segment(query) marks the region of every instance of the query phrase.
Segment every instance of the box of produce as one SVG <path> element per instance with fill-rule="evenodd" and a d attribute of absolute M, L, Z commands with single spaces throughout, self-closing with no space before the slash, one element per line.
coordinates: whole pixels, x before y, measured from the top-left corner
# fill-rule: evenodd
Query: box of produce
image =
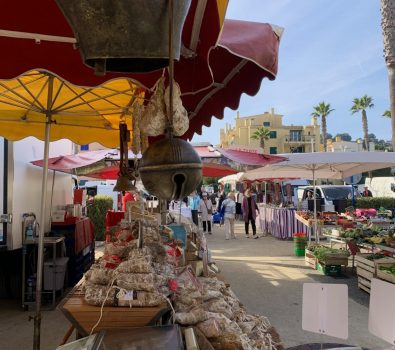
<path fill-rule="evenodd" d="M 318 262 L 317 263 L 317 270 L 321 272 L 325 275 L 332 276 L 340 276 L 341 274 L 341 265 L 328 265 Z"/>
<path fill-rule="evenodd" d="M 329 265 L 343 265 L 347 266 L 348 264 L 348 260 L 349 252 L 345 250 L 338 249 L 334 249 L 326 246 L 315 246 L 313 252 L 318 261 L 322 264 Z"/>
<path fill-rule="evenodd" d="M 395 261 L 391 261 L 393 262 L 383 262 L 377 263 L 377 277 L 382 280 L 395 284 Z"/>

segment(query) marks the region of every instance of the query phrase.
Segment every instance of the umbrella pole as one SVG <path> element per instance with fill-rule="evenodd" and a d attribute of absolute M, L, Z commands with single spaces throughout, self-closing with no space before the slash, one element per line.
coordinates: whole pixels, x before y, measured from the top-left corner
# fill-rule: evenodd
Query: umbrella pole
<path fill-rule="evenodd" d="M 315 242 L 318 243 L 319 243 L 318 225 L 317 220 L 317 211 L 316 192 L 316 183 L 315 174 L 315 170 L 313 167 L 313 190 L 314 216 L 314 230 Z"/>
<path fill-rule="evenodd" d="M 36 313 L 34 317 L 34 327 L 33 350 L 39 350 L 40 348 L 41 311 L 41 300 L 43 269 L 44 241 L 46 203 L 46 193 L 48 177 L 48 170 L 49 148 L 51 125 L 51 117 L 50 106 L 52 102 L 53 78 L 51 75 L 48 81 L 48 98 L 47 119 L 45 129 L 44 158 L 43 176 L 42 180 L 41 199 L 40 227 L 39 231 L 38 254 L 37 263 L 36 296 Z"/>

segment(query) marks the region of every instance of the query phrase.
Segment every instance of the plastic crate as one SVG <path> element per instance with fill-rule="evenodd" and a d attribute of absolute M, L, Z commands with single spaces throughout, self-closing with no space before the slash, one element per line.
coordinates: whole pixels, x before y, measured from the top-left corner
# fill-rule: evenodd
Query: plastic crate
<path fill-rule="evenodd" d="M 317 270 L 324 274 L 324 275 L 333 276 L 341 276 L 342 272 L 341 267 L 341 265 L 327 265 L 317 262 Z"/>
<path fill-rule="evenodd" d="M 64 285 L 65 278 L 65 274 L 67 269 L 67 263 L 70 258 L 64 257 L 55 259 L 55 264 L 51 261 L 44 262 L 44 290 L 58 290 L 63 289 Z"/>

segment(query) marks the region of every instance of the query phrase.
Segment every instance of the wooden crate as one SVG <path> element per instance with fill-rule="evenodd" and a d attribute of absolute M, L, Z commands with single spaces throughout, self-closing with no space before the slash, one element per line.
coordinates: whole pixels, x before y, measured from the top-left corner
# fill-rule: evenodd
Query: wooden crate
<path fill-rule="evenodd" d="M 355 257 L 356 265 L 356 269 L 358 277 L 358 286 L 362 289 L 366 291 L 366 287 L 368 287 L 369 288 L 369 292 L 370 294 L 370 283 L 371 279 L 375 276 L 375 262 L 371 260 L 366 259 L 366 256 L 370 256 L 372 254 L 368 253 L 358 253 Z M 369 282 L 369 286 L 366 286 L 366 282 L 364 285 L 364 281 L 368 281 Z M 360 282 L 359 284 L 360 276 L 362 281 L 361 284 L 362 287 L 360 287 Z"/>
<path fill-rule="evenodd" d="M 102 319 L 94 331 L 140 327 L 156 324 L 162 316 L 170 310 L 166 302 L 158 306 L 152 307 L 113 307 L 107 306 L 103 307 Z M 93 327 L 99 319 L 101 311 L 101 307 L 87 304 L 84 298 L 84 294 L 81 290 L 78 284 L 59 305 L 58 307 L 69 321 L 77 330 L 81 336 L 88 336 Z"/>
<path fill-rule="evenodd" d="M 307 249 L 305 251 L 305 261 L 306 265 L 310 266 L 311 268 L 316 269 L 317 261 L 316 257 L 314 256 L 313 252 Z"/>
<path fill-rule="evenodd" d="M 342 254 L 332 253 L 328 253 L 326 256 L 324 261 L 322 262 L 326 265 L 342 265 L 347 266 L 348 264 L 348 256 Z"/>
<path fill-rule="evenodd" d="M 377 268 L 376 272 L 377 278 L 395 284 L 395 275 L 388 273 L 379 269 L 381 268 L 379 267 L 383 266 L 387 267 L 391 266 L 395 264 L 395 261 L 388 261 L 389 259 L 385 259 L 387 260 L 387 262 L 378 262 L 377 264 Z M 395 260 L 393 259 L 391 259 L 391 260 Z"/>
<path fill-rule="evenodd" d="M 358 276 L 358 287 L 362 290 L 370 294 L 371 284 L 371 280 L 369 280 L 361 276 Z"/>

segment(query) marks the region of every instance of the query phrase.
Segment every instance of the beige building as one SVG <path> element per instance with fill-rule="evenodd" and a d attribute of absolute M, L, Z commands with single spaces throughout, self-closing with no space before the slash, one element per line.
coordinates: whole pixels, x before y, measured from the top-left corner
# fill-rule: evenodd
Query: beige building
<path fill-rule="evenodd" d="M 344 141 L 340 139 L 342 138 L 338 136 L 333 140 L 329 139 L 328 141 L 327 139 L 327 152 L 359 152 L 364 151 L 363 144 L 363 140 L 361 139 L 356 140 L 358 141 Z M 369 151 L 375 151 L 375 143 L 373 142 L 369 142 Z"/>
<path fill-rule="evenodd" d="M 251 138 L 254 132 L 260 127 L 268 128 L 271 132 L 270 139 L 265 141 L 265 146 L 264 153 L 276 154 L 283 153 L 299 153 L 316 151 L 320 151 L 320 127 L 317 123 L 316 118 L 312 118 L 311 125 L 283 125 L 282 119 L 284 115 L 276 114 L 273 108 L 270 113 L 266 112 L 262 114 L 245 117 L 240 117 L 238 111 L 235 121 L 235 126 L 228 125 L 227 123 L 225 129 L 220 129 L 220 144 L 222 148 L 231 147 L 235 147 L 239 146 L 253 148 L 259 148 L 259 141 Z"/>

